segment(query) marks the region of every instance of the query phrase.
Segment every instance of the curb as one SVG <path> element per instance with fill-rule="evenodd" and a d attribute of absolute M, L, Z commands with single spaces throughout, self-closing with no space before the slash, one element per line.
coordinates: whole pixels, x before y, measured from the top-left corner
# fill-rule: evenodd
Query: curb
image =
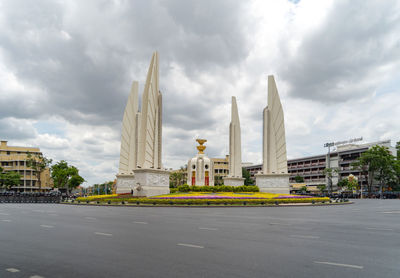
<path fill-rule="evenodd" d="M 240 208 L 263 207 L 299 207 L 322 206 L 349 205 L 355 202 L 349 201 L 350 202 L 332 203 L 323 203 L 325 204 L 320 203 L 316 204 L 306 203 L 282 204 L 277 205 L 273 204 L 265 205 L 154 205 L 150 204 L 146 205 L 146 204 L 142 205 L 132 204 L 100 204 L 94 203 L 96 204 L 78 203 L 59 203 L 62 204 L 68 205 L 85 206 L 92 206 L 115 207 L 166 207 L 173 208 L 171 207 L 198 208 L 228 208 L 226 207 L 233 208 L 231 207 Z"/>

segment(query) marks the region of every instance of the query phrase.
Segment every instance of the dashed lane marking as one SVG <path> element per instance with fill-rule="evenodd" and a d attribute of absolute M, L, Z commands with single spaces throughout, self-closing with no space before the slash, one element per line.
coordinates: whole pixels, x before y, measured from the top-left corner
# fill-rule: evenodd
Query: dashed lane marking
<path fill-rule="evenodd" d="M 176 245 L 181 246 L 195 248 L 204 248 L 204 246 L 195 245 L 189 244 L 179 243 Z"/>
<path fill-rule="evenodd" d="M 217 228 L 213 228 L 203 227 L 199 227 L 200 230 L 210 230 L 214 231 L 219 230 Z"/>
<path fill-rule="evenodd" d="M 21 271 L 15 268 L 7 268 L 6 271 L 13 273 L 19 272 Z"/>
<path fill-rule="evenodd" d="M 93 217 L 85 217 L 85 219 L 92 220 L 97 220 L 97 218 Z"/>
<path fill-rule="evenodd" d="M 135 221 L 132 223 L 139 224 L 149 224 L 147 222 Z"/>
<path fill-rule="evenodd" d="M 400 214 L 400 211 L 384 211 L 386 212 L 382 212 L 380 213 L 389 214 Z"/>
<path fill-rule="evenodd" d="M 7 213 L 2 213 L 1 211 L 0 215 L 10 215 Z"/>
<path fill-rule="evenodd" d="M 113 235 L 109 233 L 95 232 L 96 235 L 108 236 L 112 236 Z"/>
<path fill-rule="evenodd" d="M 372 227 L 368 227 L 365 229 L 370 230 L 385 231 L 393 231 L 393 229 L 387 228 Z"/>
<path fill-rule="evenodd" d="M 41 227 L 46 228 L 54 228 L 54 226 L 50 225 L 40 225 Z"/>
<path fill-rule="evenodd" d="M 287 223 L 283 223 L 273 222 L 268 223 L 271 225 L 284 225 L 288 226 L 292 224 Z"/>
<path fill-rule="evenodd" d="M 317 264 L 322 264 L 335 266 L 351 268 L 358 269 L 362 269 L 365 267 L 357 265 L 344 264 L 331 262 L 315 261 L 313 262 Z"/>
<path fill-rule="evenodd" d="M 309 239 L 317 239 L 321 238 L 319 236 L 305 235 L 290 235 L 290 237 L 294 238 Z"/>
<path fill-rule="evenodd" d="M 1 221 L 6 222 L 10 222 L 12 221 L 8 219 L 4 219 Z"/>
<path fill-rule="evenodd" d="M 45 278 L 43 276 L 35 275 L 31 276 L 29 277 L 31 278 Z"/>

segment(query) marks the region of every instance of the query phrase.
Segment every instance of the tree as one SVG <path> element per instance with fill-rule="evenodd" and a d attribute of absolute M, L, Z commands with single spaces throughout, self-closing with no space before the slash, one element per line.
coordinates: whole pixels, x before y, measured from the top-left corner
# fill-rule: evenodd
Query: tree
<path fill-rule="evenodd" d="M 3 172 L 3 170 L 1 167 L 0 180 L 0 184 L 8 190 L 13 186 L 16 186 L 20 184 L 21 175 L 16 172 L 13 171 Z"/>
<path fill-rule="evenodd" d="M 358 167 L 366 169 L 368 172 L 368 192 L 371 193 L 372 191 L 373 179 L 377 180 L 379 184 L 379 188 L 381 199 L 383 196 L 383 188 L 385 184 L 387 185 L 395 179 L 396 173 L 396 161 L 394 156 L 392 155 L 387 147 L 377 145 L 372 147 L 368 150 L 361 154 L 358 160 L 354 165 Z"/>
<path fill-rule="evenodd" d="M 396 144 L 396 148 L 397 152 L 396 157 L 397 155 L 397 160 L 400 160 L 400 142 L 399 140 Z"/>
<path fill-rule="evenodd" d="M 318 188 L 320 192 L 322 192 L 326 191 L 326 185 L 324 184 L 320 184 L 316 186 L 318 187 L 316 188 Z"/>
<path fill-rule="evenodd" d="M 254 185 L 254 180 L 252 179 L 251 178 L 250 172 L 247 169 L 243 168 L 242 169 L 242 175 L 244 179 L 245 177 L 244 184 L 245 185 Z"/>
<path fill-rule="evenodd" d="M 42 187 L 41 180 L 41 174 L 45 169 L 49 167 L 53 160 L 45 157 L 40 153 L 39 154 L 35 153 L 34 155 L 28 152 L 27 156 L 26 165 L 34 170 L 38 181 L 39 187 L 39 192 L 41 189 L 41 185 Z"/>
<path fill-rule="evenodd" d="M 342 189 L 351 191 L 356 188 L 357 188 L 358 184 L 358 182 L 354 175 L 349 175 L 349 177 L 341 179 L 338 183 L 338 187 L 339 185 Z"/>
<path fill-rule="evenodd" d="M 63 188 L 65 189 L 67 194 L 69 195 L 70 189 L 76 188 L 77 187 L 85 181 L 79 174 L 79 171 L 75 166 L 69 165 L 66 161 L 62 160 L 51 166 L 51 176 L 54 182 L 54 186 L 58 188 Z"/>
<path fill-rule="evenodd" d="M 300 192 L 302 193 L 306 193 L 307 191 L 307 186 L 303 186 L 300 188 Z"/>
<path fill-rule="evenodd" d="M 303 183 L 304 182 L 304 178 L 301 176 L 298 175 L 294 177 L 294 178 L 297 184 L 298 183 Z"/>
<path fill-rule="evenodd" d="M 348 179 L 346 178 L 341 179 L 339 180 L 337 185 L 342 189 L 345 188 L 347 188 L 348 184 Z"/>
<path fill-rule="evenodd" d="M 326 176 L 328 180 L 328 193 L 331 194 L 332 192 L 332 180 L 333 174 L 338 172 L 338 169 L 336 168 L 325 168 L 323 171 L 323 172 Z"/>

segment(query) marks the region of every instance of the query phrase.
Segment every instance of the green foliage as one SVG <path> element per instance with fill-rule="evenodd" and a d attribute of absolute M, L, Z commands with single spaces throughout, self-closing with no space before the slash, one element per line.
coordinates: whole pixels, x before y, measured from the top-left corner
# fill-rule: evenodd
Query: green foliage
<path fill-rule="evenodd" d="M 307 186 L 302 186 L 300 189 L 301 192 L 306 193 L 307 191 Z"/>
<path fill-rule="evenodd" d="M 371 192 L 372 190 L 372 183 L 375 178 L 379 182 L 380 190 L 382 193 L 383 187 L 387 186 L 391 183 L 395 182 L 396 178 L 396 161 L 394 156 L 392 155 L 387 147 L 377 145 L 372 147 L 361 155 L 358 160 L 354 165 L 355 166 L 368 171 L 368 191 Z"/>
<path fill-rule="evenodd" d="M 228 186 L 224 185 L 214 186 L 190 186 L 186 184 L 181 186 L 180 186 L 176 189 L 180 192 L 259 192 L 259 188 L 255 185 L 251 186 L 243 185 L 245 186 Z"/>
<path fill-rule="evenodd" d="M 316 186 L 318 187 L 316 188 L 318 188 L 320 192 L 322 192 L 326 191 L 326 185 L 324 184 L 320 184 Z"/>
<path fill-rule="evenodd" d="M 183 185 L 181 185 L 177 187 L 177 190 L 180 192 L 189 192 L 190 190 L 190 189 L 189 185 L 185 184 Z"/>
<path fill-rule="evenodd" d="M 54 186 L 58 188 L 65 188 L 66 191 L 68 195 L 69 194 L 69 190 L 77 187 L 82 183 L 85 181 L 79 174 L 79 171 L 75 166 L 69 165 L 66 161 L 62 160 L 52 166 L 51 169 L 51 176 L 54 182 Z"/>
<path fill-rule="evenodd" d="M 296 178 L 294 178 L 296 182 L 296 183 L 300 183 L 304 182 L 304 178 L 298 175 L 296 176 L 294 177 Z"/>
<path fill-rule="evenodd" d="M 138 205 L 142 204 L 143 205 L 195 205 L 237 205 L 241 206 L 245 204 L 246 205 L 275 205 L 276 203 L 280 204 L 295 203 L 317 203 L 328 202 L 330 198 L 324 197 L 298 199 L 233 199 L 163 199 L 141 198 L 134 198 L 130 197 L 124 198 L 110 198 L 88 199 L 80 196 L 77 200 L 83 202 L 90 201 L 90 202 L 111 203 L 122 203 L 122 202 L 130 204 Z"/>
<path fill-rule="evenodd" d="M 347 178 L 345 178 L 340 180 L 339 179 L 337 186 L 343 188 L 347 188 L 349 182 Z"/>
<path fill-rule="evenodd" d="M 244 179 L 245 177 L 244 184 L 244 185 L 248 186 L 256 184 L 254 183 L 256 182 L 252 179 L 251 178 L 250 172 L 244 168 L 242 168 L 242 175 Z"/>
<path fill-rule="evenodd" d="M 39 189 L 41 189 L 41 183 L 40 176 L 43 171 L 51 165 L 52 161 L 53 160 L 45 157 L 41 154 L 32 154 L 28 152 L 27 156 L 26 165 L 35 171 L 35 174 L 38 180 L 39 185 Z"/>
<path fill-rule="evenodd" d="M 2 172 L 4 171 L 1 167 L 0 176 L 0 185 L 8 190 L 13 186 L 18 186 L 20 183 L 21 175 L 16 172 L 12 171 Z"/>
<path fill-rule="evenodd" d="M 95 195 L 105 195 L 110 194 L 112 193 L 112 189 L 113 181 L 109 181 L 101 184 L 95 184 L 91 187 L 92 189 L 92 193 Z"/>

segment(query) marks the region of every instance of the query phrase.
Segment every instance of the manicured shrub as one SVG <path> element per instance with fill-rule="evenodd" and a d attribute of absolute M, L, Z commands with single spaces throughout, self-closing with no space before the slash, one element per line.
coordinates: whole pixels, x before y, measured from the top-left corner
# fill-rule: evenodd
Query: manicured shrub
<path fill-rule="evenodd" d="M 221 192 L 259 192 L 259 188 L 256 186 L 244 186 L 246 185 L 240 186 L 230 186 L 226 185 L 210 186 L 194 186 L 196 185 L 189 186 L 185 184 L 185 185 L 178 186 L 177 191 L 171 191 L 169 192 L 174 193 L 178 191 L 181 192 L 214 192 L 212 193 Z"/>
<path fill-rule="evenodd" d="M 190 191 L 190 187 L 186 184 L 178 186 L 177 190 L 180 192 L 188 192 Z"/>

